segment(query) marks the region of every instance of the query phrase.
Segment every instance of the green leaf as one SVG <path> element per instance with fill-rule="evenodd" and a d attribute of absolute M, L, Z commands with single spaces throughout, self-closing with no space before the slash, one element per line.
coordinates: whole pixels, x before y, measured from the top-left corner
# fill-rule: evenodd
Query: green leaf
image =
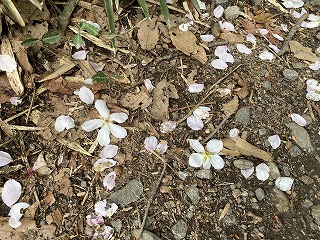
<path fill-rule="evenodd" d="M 37 45 L 37 43 L 39 39 L 35 38 L 30 38 L 32 39 L 28 39 L 22 42 L 21 45 L 27 48 L 29 47 L 33 47 L 33 46 Z"/>
<path fill-rule="evenodd" d="M 121 80 L 123 77 L 119 75 L 113 75 L 115 76 L 111 76 L 111 78 L 117 81 Z"/>
<path fill-rule="evenodd" d="M 197 0 L 191 0 L 194 6 L 199 13 L 201 13 L 201 11 L 199 3 Z"/>
<path fill-rule="evenodd" d="M 75 46 L 76 49 L 79 49 L 84 43 L 84 41 L 81 35 L 78 33 L 79 34 L 75 34 L 73 37 L 72 41 Z"/>
<path fill-rule="evenodd" d="M 92 76 L 92 80 L 98 82 L 108 82 L 110 80 L 103 72 L 100 72 L 96 73 L 96 74 Z"/>
<path fill-rule="evenodd" d="M 115 36 L 115 27 L 113 8 L 113 4 L 112 0 L 104 0 L 106 13 L 108 18 L 108 21 L 111 32 L 111 34 L 114 34 Z M 115 47 L 115 38 L 113 38 L 112 41 L 112 47 L 116 48 Z"/>
<path fill-rule="evenodd" d="M 160 1 L 160 5 L 161 11 L 164 17 L 166 23 L 169 29 L 171 28 L 169 16 L 169 11 L 168 6 L 166 0 L 158 0 Z"/>
<path fill-rule="evenodd" d="M 84 22 L 81 25 L 80 29 L 85 31 L 95 36 L 97 36 L 99 33 L 99 29 L 96 27 L 88 23 Z"/>
<path fill-rule="evenodd" d="M 144 14 L 148 21 L 152 20 L 150 19 L 150 15 L 148 9 L 148 7 L 146 3 L 146 0 L 138 0 L 138 2 L 143 11 Z"/>
<path fill-rule="evenodd" d="M 109 32 L 105 32 L 104 35 L 105 38 L 108 39 L 112 39 L 116 37 L 116 35 Z"/>
<path fill-rule="evenodd" d="M 49 44 L 54 44 L 59 42 L 61 38 L 60 34 L 56 32 L 50 31 L 49 31 L 43 35 L 42 38 L 43 42 Z"/>

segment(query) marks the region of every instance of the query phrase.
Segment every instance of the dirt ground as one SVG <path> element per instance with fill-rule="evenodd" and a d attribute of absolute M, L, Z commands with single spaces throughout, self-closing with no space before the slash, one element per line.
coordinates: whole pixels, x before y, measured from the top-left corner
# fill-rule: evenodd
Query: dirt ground
<path fill-rule="evenodd" d="M 231 36 L 216 28 L 218 20 L 213 16 L 192 25 L 189 29 L 197 39 L 197 45 L 204 49 L 207 60 L 201 64 L 200 52 L 187 54 L 173 43 L 157 5 L 149 2 L 150 11 L 158 28 L 158 38 L 154 46 L 141 47 L 145 41 L 152 41 L 151 31 L 145 40 L 137 24 L 145 17 L 135 1 L 120 1 L 121 9 L 115 19 L 117 32 L 133 29 L 117 38 L 118 51 L 114 54 L 94 41 L 86 39 L 87 60 L 74 60 L 71 56 L 76 50 L 70 46 L 74 32 L 67 28 L 59 43 L 51 45 L 42 43 L 24 50 L 15 46 L 28 38 L 40 36 L 48 30 L 58 31 L 58 16 L 64 5 L 59 1 L 46 1 L 45 11 L 23 8 L 23 17 L 28 20 L 27 27 L 20 27 L 7 17 L 2 17 L 2 37 L 8 36 L 20 65 L 18 69 L 25 89 L 20 98 L 23 102 L 15 107 L 9 102 L 10 97 L 15 96 L 5 72 L 1 72 L 0 85 L 0 150 L 9 153 L 15 161 L 0 168 L 0 187 L 9 179 L 14 179 L 22 185 L 22 194 L 19 200 L 31 204 L 24 212 L 21 228 L 13 229 L 8 224 L 9 207 L 0 201 L 1 239 L 92 239 L 95 231 L 100 232 L 102 227 L 91 227 L 86 222 L 86 216 L 94 213 L 94 204 L 105 199 L 120 206 L 111 217 L 104 217 L 104 224 L 114 228 L 113 239 L 135 239 L 140 231 L 144 229 L 140 239 L 187 239 L 191 240 L 230 239 L 320 239 L 320 103 L 306 99 L 306 80 L 311 79 L 320 80 L 320 71 L 307 68 L 314 61 L 297 57 L 292 48 L 268 61 L 259 60 L 259 54 L 265 50 L 271 51 L 267 44 L 271 43 L 281 48 L 284 43 L 269 35 L 258 36 L 255 46 L 245 41 L 245 36 L 256 28 L 265 28 L 284 37 L 285 42 L 294 41 L 313 51 L 308 54 L 320 61 L 320 55 L 314 50 L 320 47 L 319 28 L 298 28 L 291 39 L 286 40 L 287 33 L 279 27 L 286 23 L 290 31 L 298 20 L 268 1 L 206 1 L 207 11 L 210 15 L 219 2 L 225 9 L 229 6 L 238 6 L 242 14 L 228 21 L 234 24 L 236 32 Z M 94 105 L 84 104 L 74 92 L 84 85 L 83 80 L 91 77 L 95 72 L 88 60 L 104 65 L 102 72 L 109 78 L 109 82 L 97 82 L 88 86 L 94 94 L 94 99 L 104 99 L 111 111 L 128 113 L 128 120 L 120 125 L 127 129 L 128 134 L 123 140 L 111 136 L 111 143 L 120 147 L 114 159 L 118 164 L 100 173 L 92 169 L 102 148 L 96 141 L 97 131 L 85 132 L 81 127 L 82 122 L 99 117 Z M 190 154 L 194 152 L 187 139 L 196 139 L 207 142 L 208 138 L 229 141 L 229 130 L 238 128 L 242 139 L 271 158 L 258 157 L 243 150 L 236 152 L 223 152 L 224 168 L 220 170 L 191 167 L 188 162 Z M 107 19 L 103 14 L 103 1 L 80 1 L 73 11 L 68 26 L 75 26 L 83 19 L 99 23 L 104 32 L 108 29 Z M 246 179 L 235 162 L 239 160 L 253 166 L 266 162 L 270 169 L 270 177 L 264 181 L 258 180 L 255 174 Z M 200 131 L 191 130 L 184 119 L 198 105 L 210 107 L 210 114 Z M 226 45 L 236 61 L 223 70 L 216 69 L 210 64 L 215 57 L 216 46 Z M 168 151 L 158 157 L 145 149 L 144 141 L 149 135 L 168 142 Z M 69 114 L 75 121 L 75 128 L 58 133 L 54 128 L 56 117 Z M 280 176 L 292 177 L 294 181 L 292 189 L 285 192 L 275 187 L 275 179 Z M 116 172 L 116 187 L 109 191 L 101 184 L 106 174 Z M 173 29 L 189 20 L 176 10 L 170 10 Z M 180 123 L 173 131 L 165 133 L 160 132 L 160 125 L 165 119 Z M 303 7 L 310 13 L 319 14 L 319 1 L 308 1 Z M 302 115 L 307 121 L 306 127 L 299 127 L 289 116 L 294 113 Z M 188 84 L 193 82 L 204 84 L 204 90 L 198 93 L 188 93 Z M 277 133 L 282 141 L 279 148 L 273 150 L 267 139 Z M 74 66 L 48 80 L 43 80 L 62 66 L 74 62 Z M 240 54 L 235 45 L 242 42 L 252 49 L 252 54 Z M 213 34 L 217 37 L 211 43 L 201 42 L 199 34 Z M 42 173 L 32 169 L 37 160 L 47 164 Z M 144 79 L 149 79 L 156 88 L 149 93 L 144 84 Z M 237 102 L 229 113 L 223 108 L 233 100 Z M 106 45 L 111 47 L 110 40 L 98 36 Z M 173 5 L 177 9 L 183 9 L 182 1 Z M 225 88 L 232 90 L 226 95 L 220 93 Z M 27 6 L 19 3 L 17 9 Z M 189 42 L 188 37 L 179 40 Z"/>

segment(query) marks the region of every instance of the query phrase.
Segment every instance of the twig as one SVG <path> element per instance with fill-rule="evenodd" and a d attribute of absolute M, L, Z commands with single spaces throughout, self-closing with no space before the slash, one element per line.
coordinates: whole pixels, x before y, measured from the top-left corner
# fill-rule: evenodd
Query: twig
<path fill-rule="evenodd" d="M 33 104 L 34 104 L 34 100 L 36 95 L 36 89 L 33 93 L 31 101 L 27 114 L 26 119 L 26 123 L 28 123 L 29 118 Z"/>
<path fill-rule="evenodd" d="M 228 77 L 233 73 L 240 67 L 243 65 L 241 64 L 238 65 L 238 66 L 234 68 L 231 72 L 226 75 L 218 80 L 217 82 L 213 84 L 209 90 L 209 91 L 204 98 L 202 98 L 200 102 L 193 107 L 183 118 L 178 121 L 177 120 L 177 125 L 178 125 L 184 121 L 202 104 L 210 95 L 216 91 L 216 86 L 222 82 L 222 81 Z"/>
<path fill-rule="evenodd" d="M 152 194 L 149 199 L 148 202 L 147 207 L 146 207 L 142 223 L 138 234 L 137 239 L 140 239 L 142 233 L 144 228 L 145 223 L 147 218 L 148 212 L 154 197 L 156 193 L 158 188 L 159 188 L 161 182 L 167 167 L 167 163 L 165 162 L 163 166 L 163 168 L 161 174 L 155 187 Z"/>
<path fill-rule="evenodd" d="M 218 126 L 218 127 L 215 128 L 213 132 L 208 135 L 203 141 L 202 139 L 202 143 L 208 142 L 207 141 L 211 138 L 212 138 L 214 134 L 218 132 L 219 130 L 230 117 L 232 114 L 231 115 L 229 114 L 225 116 L 223 120 L 222 120 Z"/>
<path fill-rule="evenodd" d="M 300 17 L 296 23 L 291 29 L 288 34 L 282 46 L 282 47 L 278 53 L 279 57 L 280 56 L 289 51 L 289 42 L 293 37 L 297 31 L 300 27 L 301 23 L 306 19 L 307 19 L 309 15 L 310 14 L 306 13 Z"/>
<path fill-rule="evenodd" d="M 7 123 L 20 116 L 30 111 L 29 110 L 28 108 L 27 110 L 25 110 L 11 117 L 4 120 L 3 122 Z M 41 105 L 37 105 L 33 107 L 30 109 L 32 110 L 40 106 Z"/>

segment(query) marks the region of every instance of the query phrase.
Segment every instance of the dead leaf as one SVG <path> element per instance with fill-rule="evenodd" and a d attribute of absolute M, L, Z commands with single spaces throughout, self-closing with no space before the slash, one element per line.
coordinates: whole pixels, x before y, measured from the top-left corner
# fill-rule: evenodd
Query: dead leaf
<path fill-rule="evenodd" d="M 289 44 L 291 52 L 294 53 L 294 56 L 299 59 L 306 60 L 311 62 L 320 61 L 320 58 L 316 56 L 317 55 L 313 53 L 311 48 L 305 47 L 298 42 L 293 40 L 289 41 Z"/>
<path fill-rule="evenodd" d="M 57 225 L 61 225 L 63 218 L 61 211 L 58 207 L 57 209 L 54 210 L 51 215 L 53 219 L 53 222 L 57 224 Z"/>
<path fill-rule="evenodd" d="M 149 50 L 153 49 L 156 45 L 159 39 L 159 32 L 158 27 L 155 23 L 155 19 L 152 19 L 150 24 L 148 21 L 144 21 L 140 26 L 137 36 L 142 49 Z"/>
<path fill-rule="evenodd" d="M 226 116 L 230 116 L 237 110 L 239 105 L 238 102 L 238 98 L 236 95 L 234 98 L 227 103 L 225 104 L 223 104 L 222 110 L 223 110 Z"/>
<path fill-rule="evenodd" d="M 263 24 L 267 23 L 270 19 L 274 17 L 276 15 L 274 15 L 270 13 L 268 13 L 264 11 L 261 12 L 261 13 L 253 17 L 254 20 L 258 23 L 263 23 Z"/>
<path fill-rule="evenodd" d="M 21 41 L 14 40 L 12 43 L 13 44 L 14 52 L 16 53 L 17 59 L 20 65 L 24 71 L 31 73 L 33 72 L 33 68 L 30 63 L 28 57 L 26 49 L 21 45 Z"/>
<path fill-rule="evenodd" d="M 245 19 L 241 21 L 241 25 L 243 26 L 247 33 L 250 33 L 254 35 L 260 35 L 258 30 L 262 28 L 263 28 L 265 27 L 261 24 L 256 24 L 249 20 Z"/>
<path fill-rule="evenodd" d="M 142 110 L 146 108 L 152 103 L 152 99 L 149 95 L 149 94 L 143 91 L 141 91 L 137 94 L 135 94 L 129 93 L 125 94 L 123 98 L 120 100 L 120 104 L 124 107 L 134 110 L 140 107 Z"/>
<path fill-rule="evenodd" d="M 71 185 L 71 182 L 69 178 L 68 174 L 70 170 L 69 168 L 63 168 L 61 169 L 60 169 L 58 174 L 55 177 L 54 175 L 54 180 L 57 184 L 56 183 L 55 187 L 58 186 L 58 192 L 68 197 L 72 197 L 73 193 L 73 189 Z"/>
<path fill-rule="evenodd" d="M 58 142 L 62 144 L 67 146 L 69 148 L 75 151 L 79 152 L 88 156 L 93 156 L 90 153 L 80 146 L 80 144 L 76 142 L 72 142 L 66 139 L 57 139 Z"/>
<path fill-rule="evenodd" d="M 241 43 L 245 42 L 245 40 L 243 36 L 241 35 L 236 34 L 229 32 L 223 32 L 220 34 L 220 38 L 228 41 L 231 43 Z"/>
<path fill-rule="evenodd" d="M 29 206 L 24 214 L 24 217 L 32 219 L 34 219 L 35 214 L 37 209 L 38 209 L 39 205 L 40 204 L 36 201 L 31 205 Z"/>
<path fill-rule="evenodd" d="M 170 33 L 170 37 L 173 44 L 177 49 L 181 51 L 187 55 L 192 57 L 204 64 L 207 62 L 207 58 L 206 53 L 203 47 L 196 44 L 197 39 L 195 35 L 192 32 L 188 31 L 182 31 L 177 28 L 172 28 Z"/>
<path fill-rule="evenodd" d="M 241 99 L 243 99 L 248 96 L 249 92 L 249 83 L 247 79 L 243 79 L 239 77 L 238 80 L 238 85 L 242 86 L 240 87 L 242 88 L 238 91 L 237 92 L 238 97 Z"/>
<path fill-rule="evenodd" d="M 53 191 L 48 191 L 46 196 L 42 201 L 41 199 L 41 203 L 40 201 L 41 205 L 43 205 L 45 209 L 46 209 L 52 205 L 55 202 L 55 198 L 52 192 Z"/>

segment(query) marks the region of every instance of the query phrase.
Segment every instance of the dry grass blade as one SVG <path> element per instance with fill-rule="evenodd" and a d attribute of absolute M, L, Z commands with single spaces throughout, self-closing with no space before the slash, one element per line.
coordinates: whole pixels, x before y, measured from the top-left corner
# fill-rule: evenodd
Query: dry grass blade
<path fill-rule="evenodd" d="M 73 150 L 79 152 L 88 156 L 93 156 L 90 153 L 83 148 L 76 142 L 72 142 L 66 139 L 62 139 L 64 138 L 60 139 L 57 139 L 58 142 L 63 145 L 66 145 L 68 148 Z"/>
<path fill-rule="evenodd" d="M 144 14 L 148 21 L 149 21 L 151 20 L 147 4 L 146 5 L 146 0 L 138 0 L 138 2 L 143 11 Z"/>
<path fill-rule="evenodd" d="M 40 10 L 42 10 L 42 4 L 37 0 L 29 0 L 30 2 Z"/>
<path fill-rule="evenodd" d="M 3 0 L 3 2 L 5 5 L 13 15 L 16 20 L 21 26 L 25 26 L 25 23 L 21 16 L 19 12 L 11 0 Z"/>

